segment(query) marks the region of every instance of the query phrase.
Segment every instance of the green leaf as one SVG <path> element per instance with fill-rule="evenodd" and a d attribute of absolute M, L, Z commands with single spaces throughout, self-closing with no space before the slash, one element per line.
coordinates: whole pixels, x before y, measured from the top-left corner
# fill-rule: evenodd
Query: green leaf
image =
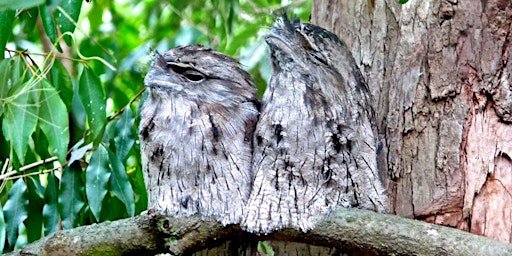
<path fill-rule="evenodd" d="M 46 33 L 52 44 L 55 44 L 57 40 L 57 31 L 55 21 L 52 15 L 54 9 L 52 8 L 48 5 L 41 5 L 39 9 L 41 17 L 43 27 Z"/>
<path fill-rule="evenodd" d="M 127 212 L 124 203 L 114 196 L 107 195 L 104 200 L 101 215 L 101 220 L 104 221 L 112 221 L 124 218 L 126 218 L 130 217 Z"/>
<path fill-rule="evenodd" d="M 400 4 L 404 4 L 408 2 L 408 0 L 400 0 L 398 1 Z"/>
<path fill-rule="evenodd" d="M 4 11 L 0 11 L 0 49 L 2 49 L 2 54 L 0 54 L 0 60 L 5 58 L 4 57 L 3 49 L 5 49 L 6 44 L 12 32 L 12 26 L 15 16 L 16 12 L 13 10 L 2 10 Z"/>
<path fill-rule="evenodd" d="M 47 80 L 43 79 L 41 82 L 42 88 L 40 97 L 39 118 L 39 124 L 48 141 L 51 152 L 57 156 L 62 165 L 66 162 L 67 151 L 70 138 L 69 130 L 68 113 L 65 105 L 59 96 L 58 92 L 49 84 Z"/>
<path fill-rule="evenodd" d="M 59 181 L 53 172 L 48 175 L 47 179 L 48 181 L 44 196 L 45 198 L 45 204 L 43 210 L 44 234 L 48 235 L 58 230 L 59 226 L 59 218 L 58 201 L 58 197 L 59 189 L 58 191 Z"/>
<path fill-rule="evenodd" d="M 11 188 L 9 192 L 9 198 L 6 203 L 4 208 L 4 212 L 6 223 L 6 229 L 7 235 L 8 245 L 10 249 L 14 248 L 18 235 L 18 228 L 19 224 L 23 222 L 27 218 L 28 214 L 27 210 L 28 200 L 26 195 L 26 191 L 27 187 L 22 179 L 18 179 Z"/>
<path fill-rule="evenodd" d="M 81 75 L 78 89 L 79 97 L 82 102 L 87 114 L 87 120 L 93 136 L 95 147 L 102 140 L 107 119 L 106 116 L 106 103 L 103 90 L 99 79 L 93 71 L 89 68 L 85 67 Z"/>
<path fill-rule="evenodd" d="M 144 177 L 141 166 L 139 164 L 135 170 L 135 171 L 128 172 L 128 174 L 135 196 L 135 214 L 138 214 L 147 209 L 148 201 L 148 197 L 147 192 L 144 181 Z"/>
<path fill-rule="evenodd" d="M 5 241 L 6 237 L 6 224 L 5 220 L 1 203 L 0 204 L 0 252 L 1 254 L 4 250 Z"/>
<path fill-rule="evenodd" d="M 50 77 L 50 82 L 53 87 L 57 90 L 68 111 L 70 111 L 72 106 L 73 93 L 73 85 L 71 77 L 68 71 L 60 61 L 55 61 L 52 66 L 49 73 Z"/>
<path fill-rule="evenodd" d="M 4 99 L 7 97 L 9 89 L 13 86 L 9 83 L 12 83 L 11 74 L 12 76 L 12 71 L 11 67 L 14 62 L 13 59 L 4 59 L 0 61 L 0 99 Z M 2 116 L 4 109 L 3 104 L 0 103 L 0 116 Z"/>
<path fill-rule="evenodd" d="M 36 6 L 44 3 L 46 1 L 44 0 L 18 0 L 14 1 L 10 0 L 0 0 L 0 11 L 6 10 L 8 9 L 12 10 L 23 9 Z"/>
<path fill-rule="evenodd" d="M 26 229 L 27 239 L 28 243 L 35 241 L 41 238 L 43 226 L 43 220 L 42 211 L 44 203 L 43 199 L 44 197 L 44 189 L 40 183 L 38 179 L 35 179 L 33 176 L 26 179 L 27 183 L 27 197 L 29 201 L 28 208 L 27 206 L 28 214 L 27 218 L 24 222 Z"/>
<path fill-rule="evenodd" d="M 130 107 L 127 107 L 124 112 L 116 123 L 115 128 L 115 135 L 114 139 L 116 148 L 116 152 L 117 158 L 124 162 L 128 154 L 135 142 L 133 131 L 133 127 L 135 120 L 132 112 Z"/>
<path fill-rule="evenodd" d="M 70 166 L 66 166 L 62 175 L 61 180 L 61 185 L 59 193 L 58 203 L 59 207 L 59 211 L 62 219 L 62 225 L 63 229 L 70 229 L 78 225 L 78 214 L 83 206 L 85 205 L 84 196 L 84 186 L 81 177 L 82 172 L 78 163 L 79 162 L 75 162 Z"/>
<path fill-rule="evenodd" d="M 2 126 L 4 135 L 14 148 L 14 150 L 21 164 L 24 164 L 25 156 L 28 147 L 29 139 L 35 129 L 37 122 L 37 112 L 38 112 L 33 95 L 35 95 L 25 87 L 30 87 L 31 81 L 23 84 L 19 84 L 12 88 L 10 94 L 14 99 L 5 103 L 4 108 L 4 117 Z"/>
<path fill-rule="evenodd" d="M 32 33 L 34 29 L 37 20 L 38 14 L 38 7 L 31 7 L 33 8 L 23 10 L 19 17 L 19 18 L 21 22 L 23 34 L 26 36 L 30 36 Z"/>
<path fill-rule="evenodd" d="M 73 33 L 75 29 L 75 24 L 77 23 L 83 1 L 84 0 L 67 0 L 61 2 L 59 6 L 61 7 L 64 12 L 63 13 L 57 9 L 54 13 L 55 20 L 60 29 L 61 33 L 69 32 Z M 71 45 L 71 40 L 69 36 L 65 36 L 65 40 L 68 45 Z"/>
<path fill-rule="evenodd" d="M 110 186 L 111 190 L 116 197 L 123 202 L 129 215 L 130 216 L 134 216 L 135 210 L 134 199 L 134 195 L 133 190 L 128 178 L 125 167 L 116 155 L 111 150 L 107 150 L 112 168 L 112 174 L 110 178 Z"/>
<path fill-rule="evenodd" d="M 108 191 L 108 184 L 111 173 L 109 169 L 109 156 L 104 146 L 100 144 L 98 148 L 92 155 L 88 166 L 86 170 L 86 193 L 90 209 L 97 221 L 100 221 L 100 216 L 102 205 L 103 200 Z"/>
<path fill-rule="evenodd" d="M 259 241 L 257 247 L 257 251 L 263 254 L 264 255 L 271 256 L 275 255 L 274 254 L 273 248 L 270 245 L 269 246 L 267 241 Z"/>

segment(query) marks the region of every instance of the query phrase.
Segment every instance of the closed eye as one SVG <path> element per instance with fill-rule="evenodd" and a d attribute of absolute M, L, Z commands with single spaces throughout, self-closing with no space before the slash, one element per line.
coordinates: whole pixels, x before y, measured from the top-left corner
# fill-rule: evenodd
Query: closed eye
<path fill-rule="evenodd" d="M 322 54 L 318 52 L 312 52 L 311 54 L 314 59 L 321 63 L 325 65 L 328 65 L 328 62 Z"/>
<path fill-rule="evenodd" d="M 195 70 L 190 69 L 183 72 L 182 75 L 186 77 L 188 80 L 196 82 L 202 81 L 205 77 L 203 74 Z"/>
<path fill-rule="evenodd" d="M 172 63 L 168 62 L 166 66 L 176 73 L 181 75 L 190 81 L 197 82 L 199 82 L 205 79 L 205 75 L 202 73 L 188 66 L 178 65 L 180 64 Z"/>

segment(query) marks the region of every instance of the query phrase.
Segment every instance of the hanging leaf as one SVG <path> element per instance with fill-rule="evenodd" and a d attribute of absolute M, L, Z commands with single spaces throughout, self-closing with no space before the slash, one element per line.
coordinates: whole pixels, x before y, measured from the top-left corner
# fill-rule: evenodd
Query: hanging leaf
<path fill-rule="evenodd" d="M 135 214 L 138 214 L 143 211 L 147 209 L 148 201 L 148 197 L 147 192 L 144 181 L 144 176 L 142 170 L 143 169 L 139 166 L 141 165 L 137 166 L 136 170 L 128 173 L 128 176 L 134 192 L 135 202 Z"/>
<path fill-rule="evenodd" d="M 0 204 L 0 253 L 4 252 L 4 248 L 6 236 L 6 224 L 5 220 L 1 203 Z"/>
<path fill-rule="evenodd" d="M 27 208 L 28 212 L 27 219 L 23 222 L 26 228 L 27 242 L 29 243 L 37 240 L 41 238 L 43 226 L 43 220 L 42 211 L 44 203 L 44 189 L 38 180 L 33 176 L 26 179 L 27 189 L 27 196 L 29 203 Z"/>
<path fill-rule="evenodd" d="M 87 119 L 94 141 L 95 146 L 102 140 L 107 119 L 106 116 L 106 103 L 103 90 L 99 79 L 93 71 L 89 68 L 85 67 L 81 75 L 78 89 L 79 97 L 82 102 L 87 114 Z"/>
<path fill-rule="evenodd" d="M 88 166 L 86 170 L 86 194 L 90 209 L 97 221 L 100 221 L 100 216 L 102 205 L 104 198 L 108 191 L 108 184 L 111 173 L 109 169 L 109 156 L 104 146 L 100 144 L 98 148 L 92 155 Z"/>
<path fill-rule="evenodd" d="M 39 10 L 42 22 L 43 27 L 46 33 L 52 44 L 55 44 L 57 40 L 57 31 L 55 21 L 52 15 L 54 9 L 52 9 L 48 4 L 46 5 L 40 5 Z"/>
<path fill-rule="evenodd" d="M 22 26 L 22 30 L 25 36 L 27 36 L 31 35 L 34 29 L 37 20 L 38 14 L 38 7 L 33 7 L 28 9 L 24 9 L 19 16 L 20 21 Z M 34 2 L 36 1 L 32 1 L 30 2 Z"/>
<path fill-rule="evenodd" d="M 9 192 L 9 198 L 6 203 L 4 208 L 4 212 L 6 223 L 6 228 L 7 238 L 9 249 L 13 249 L 15 244 L 18 237 L 18 228 L 19 224 L 23 222 L 27 218 L 28 214 L 27 210 L 28 200 L 26 195 L 26 191 L 27 187 L 22 179 L 18 179 L 11 188 Z"/>
<path fill-rule="evenodd" d="M 12 25 L 16 14 L 15 10 L 2 10 L 4 11 L 0 11 L 0 49 L 5 49 L 6 44 L 12 32 Z M 4 55 L 3 53 L 0 55 L 0 59 L 4 59 Z"/>
<path fill-rule="evenodd" d="M 48 140 L 51 153 L 58 157 L 61 164 L 65 164 L 68 146 L 70 139 L 68 117 L 66 107 L 56 90 L 50 85 L 46 79 L 43 79 L 41 83 L 42 87 L 40 98 L 39 117 L 39 125 Z"/>
<path fill-rule="evenodd" d="M 70 166 L 66 166 L 62 175 L 61 180 L 61 184 L 58 201 L 59 210 L 62 220 L 62 225 L 63 229 L 70 229 L 77 226 L 79 224 L 77 220 L 78 214 L 83 206 L 85 205 L 84 196 L 84 185 L 81 179 L 82 172 L 78 163 L 79 162 L 74 162 Z"/>
<path fill-rule="evenodd" d="M 70 111 L 72 106 L 73 93 L 73 85 L 71 77 L 68 71 L 60 61 L 55 61 L 49 73 L 50 77 L 50 82 L 53 87 L 57 90 L 68 111 Z"/>
<path fill-rule="evenodd" d="M 117 158 L 124 162 L 128 154 L 135 142 L 133 131 L 133 127 L 135 120 L 132 112 L 130 107 L 128 107 L 117 121 L 115 127 L 115 135 L 114 139 L 116 148 L 116 154 Z"/>
<path fill-rule="evenodd" d="M 57 9 L 54 13 L 55 20 L 60 29 L 61 33 L 69 32 L 73 33 L 75 29 L 75 24 L 77 23 L 78 19 L 80 13 L 83 0 L 67 0 L 61 2 L 59 6 L 60 6 L 63 12 Z M 71 40 L 69 36 L 64 37 L 67 44 L 71 46 Z"/>
<path fill-rule="evenodd" d="M 42 211 L 43 215 L 44 229 L 44 234 L 48 235 L 58 230 L 59 221 L 58 198 L 58 193 L 59 181 L 53 172 L 47 176 L 48 183 L 44 195 L 44 200 L 45 204 Z"/>
<path fill-rule="evenodd" d="M 130 183 L 124 166 L 117 156 L 110 150 L 108 150 L 109 157 L 112 168 L 112 175 L 110 178 L 110 186 L 111 190 L 116 197 L 123 202 L 129 215 L 130 216 L 134 216 L 135 209 L 134 200 L 134 196 L 132 187 Z"/>
<path fill-rule="evenodd" d="M 4 135 L 14 148 L 14 150 L 21 164 L 24 164 L 25 156 L 28 147 L 29 139 L 35 129 L 37 122 L 37 113 L 38 111 L 33 94 L 26 88 L 31 86 L 27 84 L 32 82 L 30 81 L 23 84 L 18 84 L 11 89 L 9 94 L 13 97 L 13 100 L 5 103 L 4 108 L 4 117 L 2 126 Z"/>

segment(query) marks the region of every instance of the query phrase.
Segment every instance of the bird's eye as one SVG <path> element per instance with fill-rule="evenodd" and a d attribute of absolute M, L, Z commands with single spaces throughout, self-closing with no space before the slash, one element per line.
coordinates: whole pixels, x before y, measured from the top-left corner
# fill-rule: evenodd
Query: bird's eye
<path fill-rule="evenodd" d="M 317 52 L 314 52 L 311 54 L 314 59 L 321 63 L 325 65 L 328 65 L 328 61 L 327 60 L 321 53 Z"/>
<path fill-rule="evenodd" d="M 168 68 L 169 68 L 176 73 L 181 75 L 191 81 L 196 82 L 203 81 L 201 80 L 205 79 L 205 75 L 198 71 L 187 66 L 178 65 L 174 63 L 167 63 Z"/>
<path fill-rule="evenodd" d="M 196 82 L 202 81 L 205 77 L 203 74 L 197 71 L 189 69 L 183 72 L 182 75 L 186 77 L 188 80 Z"/>

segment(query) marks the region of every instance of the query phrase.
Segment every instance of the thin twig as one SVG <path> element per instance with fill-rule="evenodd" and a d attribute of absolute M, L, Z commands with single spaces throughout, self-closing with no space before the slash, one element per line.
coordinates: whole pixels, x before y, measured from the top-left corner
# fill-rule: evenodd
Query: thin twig
<path fill-rule="evenodd" d="M 54 156 L 47 159 L 45 159 L 26 165 L 19 168 L 19 172 L 23 172 L 27 171 L 28 170 L 45 164 L 50 163 L 57 161 L 58 161 L 58 157 Z M 0 180 L 11 180 L 15 178 L 13 177 L 17 177 L 21 175 L 16 176 L 12 176 L 18 173 L 18 171 L 15 170 L 4 173 L 7 168 L 8 158 L 5 165 L 4 163 L 4 166 L 2 170 L 2 174 L 0 176 Z M 60 164 L 59 166 L 55 168 L 61 168 Z M 33 174 L 38 174 L 38 172 L 37 172 Z"/>
<path fill-rule="evenodd" d="M 115 119 L 123 113 L 126 109 L 127 108 L 131 106 L 131 104 L 139 98 L 145 90 L 145 88 L 143 88 L 122 108 L 120 110 L 109 116 L 108 115 L 107 122 L 109 122 Z"/>
<path fill-rule="evenodd" d="M 61 169 L 61 166 L 60 166 L 49 169 L 43 170 L 39 172 L 38 172 L 23 174 L 18 175 L 6 178 L 5 181 L 9 180 L 13 180 L 21 178 L 29 177 L 31 176 L 43 174 L 53 172 L 53 171 Z"/>

